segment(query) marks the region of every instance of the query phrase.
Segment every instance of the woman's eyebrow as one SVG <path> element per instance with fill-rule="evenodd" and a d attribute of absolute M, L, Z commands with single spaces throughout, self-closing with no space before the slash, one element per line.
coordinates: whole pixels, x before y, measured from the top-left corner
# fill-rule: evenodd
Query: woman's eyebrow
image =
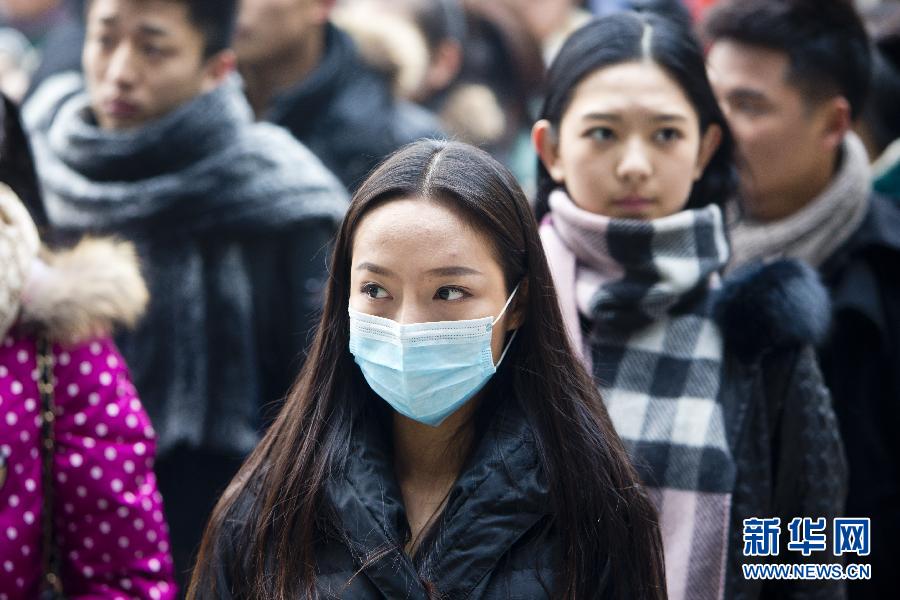
<path fill-rule="evenodd" d="M 620 115 L 605 113 L 588 113 L 583 116 L 583 120 L 601 120 L 617 122 L 623 121 Z M 666 113 L 653 116 L 653 120 L 662 122 L 677 121 L 684 121 L 688 119 L 685 115 L 673 113 L 672 114 Z"/>
<path fill-rule="evenodd" d="M 583 115 L 582 119 L 587 120 L 598 120 L 617 121 L 621 121 L 622 119 L 620 115 L 608 113 L 601 113 L 591 112 Z"/>
<path fill-rule="evenodd" d="M 482 272 L 470 267 L 460 266 L 449 266 L 445 267 L 440 267 L 428 270 L 425 275 L 434 276 L 441 276 L 445 277 L 458 276 L 483 275 Z M 395 276 L 394 272 L 382 266 L 369 262 L 362 262 L 356 268 L 357 271 L 367 271 L 384 276 Z"/>
<path fill-rule="evenodd" d="M 679 114 L 661 114 L 653 117 L 653 121 L 660 122 L 685 121 L 689 119 L 685 115 Z"/>
<path fill-rule="evenodd" d="M 365 270 L 377 274 L 385 276 L 392 276 L 395 274 L 387 268 L 368 262 L 363 262 L 358 265 L 356 269 L 357 271 L 361 271 Z"/>
<path fill-rule="evenodd" d="M 461 266 L 451 266 L 447 267 L 441 267 L 429 270 L 426 274 L 446 277 L 453 276 L 482 275 L 483 273 L 473 268 Z"/>

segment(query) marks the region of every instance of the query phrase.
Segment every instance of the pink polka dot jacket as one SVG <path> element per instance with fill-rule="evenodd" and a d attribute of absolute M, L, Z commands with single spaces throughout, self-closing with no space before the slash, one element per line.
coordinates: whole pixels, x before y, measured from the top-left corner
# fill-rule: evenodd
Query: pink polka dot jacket
<path fill-rule="evenodd" d="M 66 595 L 71 598 L 174 598 L 167 531 L 162 504 L 153 473 L 154 431 L 138 399 L 121 356 L 109 339 L 67 348 L 56 345 L 53 350 L 56 391 L 55 525 Z M 34 339 L 7 337 L 0 348 L 0 447 L 8 474 L 0 492 L 0 599 L 37 599 L 41 573 L 42 464 L 40 453 L 40 397 L 35 379 L 37 371 Z"/>
<path fill-rule="evenodd" d="M 133 322 L 147 300 L 131 248 L 93 241 L 64 255 L 49 258 L 38 281 L 22 292 L 18 321 L 9 331 L 0 331 L 0 600 L 33 600 L 38 598 L 42 577 L 42 534 L 43 492 L 40 419 L 41 403 L 37 382 L 36 331 L 54 341 L 52 351 L 56 409 L 53 512 L 56 544 L 60 557 L 64 594 L 71 599 L 170 599 L 176 596 L 167 525 L 153 470 L 156 434 L 141 404 L 124 361 L 110 338 L 101 333 L 116 324 Z"/>

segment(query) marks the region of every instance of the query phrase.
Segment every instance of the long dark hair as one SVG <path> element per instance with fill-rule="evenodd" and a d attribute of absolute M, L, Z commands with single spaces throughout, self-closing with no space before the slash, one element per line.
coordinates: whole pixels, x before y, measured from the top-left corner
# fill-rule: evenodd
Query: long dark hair
<path fill-rule="evenodd" d="M 515 284 L 523 281 L 524 322 L 478 413 L 499 402 L 516 402 L 533 428 L 543 470 L 548 480 L 553 504 L 554 528 L 560 539 L 561 572 L 555 597 L 665 598 L 664 567 L 656 513 L 642 489 L 600 399 L 599 393 L 569 345 L 534 217 L 526 199 L 511 173 L 485 152 L 457 142 L 421 141 L 399 150 L 369 176 L 356 193 L 336 239 L 322 317 L 306 363 L 279 416 L 218 503 L 204 537 L 189 596 L 193 598 L 214 597 L 217 539 L 230 519 L 235 523 L 235 506 L 250 503 L 249 520 L 234 537 L 236 559 L 226 567 L 232 575 L 234 597 L 280 599 L 317 596 L 314 542 L 330 513 L 322 492 L 329 475 L 340 470 L 347 453 L 354 416 L 365 410 L 364 404 L 377 404 L 348 350 L 349 329 L 348 306 L 353 234 L 362 220 L 373 207 L 397 198 L 422 198 L 446 203 L 491 237 L 510 292 Z M 252 483 L 259 494 L 247 493 Z"/>
<path fill-rule="evenodd" d="M 8 185 L 19 197 L 37 226 L 42 230 L 50 224 L 42 200 L 30 145 L 22 125 L 19 109 L 15 103 L 4 95 L 0 94 L 0 156 L 0 180 Z"/>
<path fill-rule="evenodd" d="M 686 208 L 699 208 L 712 203 L 723 205 L 737 188 L 737 177 L 734 166 L 734 143 L 732 135 L 708 79 L 702 48 L 695 35 L 682 24 L 653 13 L 624 12 L 597 19 L 585 25 L 570 36 L 551 65 L 545 87 L 547 91 L 540 118 L 548 120 L 556 131 L 571 101 L 575 88 L 587 77 L 599 69 L 630 61 L 651 60 L 678 83 L 690 101 L 699 117 L 701 136 L 712 123 L 718 125 L 722 131 L 721 142 L 700 179 L 694 184 Z M 550 192 L 558 186 L 539 159 L 538 170 L 537 214 L 541 218 L 549 209 L 547 203 Z M 645 34 L 649 34 L 649 44 L 645 38 Z"/>

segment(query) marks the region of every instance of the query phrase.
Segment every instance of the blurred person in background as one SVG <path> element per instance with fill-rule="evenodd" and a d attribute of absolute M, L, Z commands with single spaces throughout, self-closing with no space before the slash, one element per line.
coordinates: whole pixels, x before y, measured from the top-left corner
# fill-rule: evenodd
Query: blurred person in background
<path fill-rule="evenodd" d="M 868 11 L 864 16 L 873 42 L 872 85 L 869 96 L 862 113 L 854 124 L 854 128 L 865 144 L 872 162 L 873 184 L 876 191 L 900 200 L 900 101 L 900 13 L 900 2 L 885 2 Z"/>
<path fill-rule="evenodd" d="M 369 14 L 380 11 L 393 13 L 411 22 L 423 38 L 427 49 L 426 67 L 417 87 L 407 94 L 407 98 L 438 113 L 441 98 L 456 80 L 463 65 L 463 57 L 467 40 L 466 14 L 461 0 L 355 0 L 349 5 L 358 6 Z"/>
<path fill-rule="evenodd" d="M 0 529 L 5 543 L 0 544 L 0 597 L 9 600 L 34 600 L 55 581 L 67 598 L 112 598 L 171 599 L 176 595 L 168 531 L 153 470 L 156 436 L 130 378 L 127 365 L 109 336 L 115 326 L 133 326 L 144 311 L 148 295 L 131 245 L 102 239 L 86 240 L 71 250 L 53 252 L 41 245 L 35 225 L 23 204 L 7 182 L 7 176 L 22 166 L 17 153 L 24 151 L 5 137 L 0 142 L 0 259 L 0 412 Z M 13 106 L 6 104 L 2 117 L 5 126 L 18 118 Z M 45 404 L 46 384 L 52 391 Z"/>
<path fill-rule="evenodd" d="M 900 441 L 896 431 L 900 414 L 900 207 L 871 190 L 871 175 L 866 148 L 849 127 L 862 113 L 871 75 L 870 40 L 850 0 L 735 0 L 719 3 L 704 26 L 710 45 L 707 62 L 716 92 L 735 135 L 743 161 L 740 166 L 741 187 L 738 199 L 731 204 L 730 233 L 734 249 L 733 266 L 787 256 L 804 260 L 819 271 L 832 299 L 832 331 L 818 353 L 839 419 L 850 468 L 847 516 L 871 518 L 871 555 L 857 560 L 872 564 L 872 581 L 851 582 L 848 587 L 853 598 L 882 598 L 892 596 L 900 586 L 900 573 L 894 564 L 900 533 Z"/>
<path fill-rule="evenodd" d="M 30 42 L 36 46 L 41 46 L 45 36 L 55 25 L 68 17 L 67 0 L 0 0 L 0 21 L 6 26 L 12 27 L 20 31 L 27 36 Z"/>
<path fill-rule="evenodd" d="M 484 3 L 477 0 L 466 0 L 464 4 L 467 20 L 467 38 L 463 64 L 455 89 L 448 97 L 441 113 L 449 131 L 459 132 L 459 136 L 483 147 L 508 166 L 523 185 L 530 198 L 534 195 L 533 185 L 535 173 L 536 157 L 530 142 L 530 129 L 534 119 L 545 73 L 539 43 L 530 33 L 524 18 L 505 2 Z M 494 113 L 499 117 L 492 128 L 489 122 L 479 130 L 470 131 L 471 114 L 482 104 L 497 107 L 492 110 L 486 108 L 482 111 L 487 115 Z M 487 97 L 483 100 L 478 100 L 481 94 Z"/>
<path fill-rule="evenodd" d="M 21 84 L 12 90 L 14 99 L 19 101 L 26 97 L 49 75 L 63 71 L 80 69 L 79 53 L 72 50 L 82 46 L 84 34 L 83 12 L 84 0 L 0 0 L 0 22 L 23 33 L 31 45 L 31 50 L 20 64 Z"/>
<path fill-rule="evenodd" d="M 735 189 L 733 139 L 709 83 L 700 43 L 683 25 L 657 15 L 626 12 L 601 18 L 572 34 L 548 73 L 546 101 L 533 136 L 542 161 L 538 182 L 541 235 L 570 340 L 588 366 L 612 420 L 660 513 L 669 599 L 678 600 L 781 598 L 842 598 L 842 582 L 746 580 L 744 564 L 762 562 L 834 563 L 833 556 L 807 558 L 783 548 L 777 559 L 744 557 L 744 519 L 755 518 L 835 517 L 842 515 L 847 475 L 837 422 L 812 349 L 827 329 L 828 299 L 813 270 L 799 261 L 780 261 L 721 279 L 730 252 L 722 207 Z"/>
<path fill-rule="evenodd" d="M 525 20 L 534 37 L 541 43 L 543 56 L 546 64 L 550 64 L 568 36 L 591 18 L 591 13 L 584 9 L 580 0 L 502 0 L 509 3 Z"/>
<path fill-rule="evenodd" d="M 146 320 L 119 340 L 160 440 L 157 473 L 167 504 L 177 576 L 184 577 L 215 499 L 257 441 L 266 405 L 283 397 L 300 363 L 326 278 L 324 253 L 346 206 L 346 193 L 333 174 L 287 132 L 269 124 L 257 124 L 237 82 L 231 76 L 235 60 L 229 45 L 238 8 L 233 0 L 89 0 L 83 60 L 84 75 L 66 74 L 49 79 L 25 106 L 25 120 L 30 133 L 50 224 L 60 234 L 112 233 L 133 241 L 145 266 L 151 298 Z"/>
<path fill-rule="evenodd" d="M 350 37 L 331 23 L 330 18 L 336 0 L 241 0 L 235 47 L 248 98 L 257 118 L 283 126 L 308 147 L 352 191 L 375 165 L 394 150 L 419 138 L 440 135 L 440 127 L 432 115 L 423 109 L 396 97 L 387 78 L 360 57 L 358 49 Z"/>
<path fill-rule="evenodd" d="M 407 98 L 423 105 L 438 117 L 444 131 L 454 139 L 481 147 L 509 167 L 524 186 L 533 185 L 535 158 L 530 142 L 530 126 L 533 121 L 534 103 L 540 91 L 544 70 L 539 44 L 531 34 L 523 18 L 507 3 L 451 0 L 356 0 L 339 12 L 338 19 L 361 43 L 365 58 L 376 64 L 387 63 L 392 71 L 402 74 L 418 71 L 418 80 L 405 91 Z M 402 24 L 412 25 L 421 37 L 426 54 L 423 60 L 408 48 L 395 51 L 391 40 L 401 39 L 399 32 Z M 390 15 L 401 22 L 389 27 L 381 27 L 383 15 Z M 378 43 L 365 43 L 374 36 L 379 37 Z M 416 69 L 419 63 L 425 64 L 425 69 Z"/>
<path fill-rule="evenodd" d="M 362 57 L 372 65 L 385 64 L 396 76 L 415 71 L 417 81 L 399 90 L 403 97 L 427 108 L 434 113 L 439 113 L 447 95 L 457 79 L 462 68 L 467 37 L 466 14 L 461 0 L 350 0 L 335 10 L 335 21 L 349 32 L 359 44 Z M 407 48 L 393 48 L 391 38 L 400 39 L 404 27 L 413 27 L 420 43 Z M 392 27 L 381 27 L 381 18 L 391 19 Z M 379 39 L 377 45 L 366 42 L 377 35 Z"/>

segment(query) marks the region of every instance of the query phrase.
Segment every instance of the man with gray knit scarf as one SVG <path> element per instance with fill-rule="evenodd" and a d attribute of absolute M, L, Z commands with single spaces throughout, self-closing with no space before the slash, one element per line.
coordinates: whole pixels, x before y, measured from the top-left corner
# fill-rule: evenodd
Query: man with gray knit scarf
<path fill-rule="evenodd" d="M 136 332 L 119 341 L 159 436 L 157 474 L 166 501 L 176 567 L 182 582 L 214 501 L 233 476 L 242 458 L 254 447 L 265 421 L 296 375 L 320 305 L 329 242 L 346 208 L 346 193 L 335 177 L 305 148 L 284 131 L 270 124 L 256 124 L 234 73 L 234 54 L 229 48 L 236 12 L 237 0 L 89 0 L 87 10 L 87 36 L 83 50 L 84 77 L 68 73 L 48 80 L 25 106 L 25 121 L 31 135 L 48 218 L 57 233 L 112 232 L 135 242 L 152 296 L 147 318 Z"/>
<path fill-rule="evenodd" d="M 872 581 L 849 583 L 850 598 L 895 597 L 900 584 L 900 573 L 891 562 L 900 546 L 900 437 L 895 433 L 900 421 L 900 212 L 894 204 L 872 193 L 868 158 L 862 142 L 850 130 L 851 123 L 861 112 L 870 78 L 871 60 L 866 32 L 850 0 L 726 0 L 715 8 L 704 25 L 709 44 L 708 65 L 711 78 L 734 133 L 744 162 L 741 169 L 742 193 L 731 206 L 730 232 L 734 255 L 730 268 L 783 256 L 802 259 L 818 269 L 832 297 L 832 330 L 819 356 L 839 417 L 851 471 L 847 516 L 872 518 L 872 554 L 857 561 L 872 564 Z"/>

